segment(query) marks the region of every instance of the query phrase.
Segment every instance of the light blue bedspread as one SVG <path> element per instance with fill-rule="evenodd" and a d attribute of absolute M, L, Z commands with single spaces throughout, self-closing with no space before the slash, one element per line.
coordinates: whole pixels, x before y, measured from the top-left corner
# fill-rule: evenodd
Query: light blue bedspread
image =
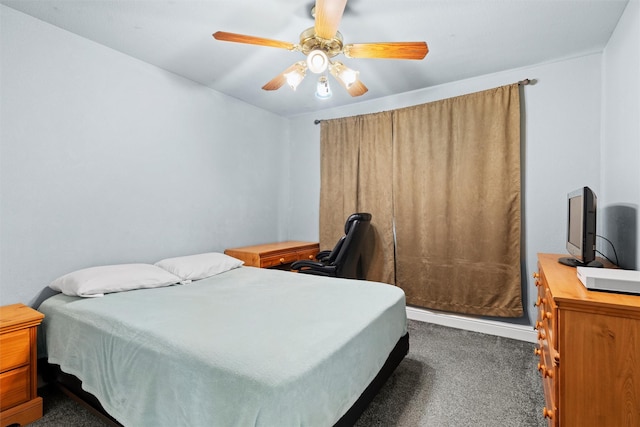
<path fill-rule="evenodd" d="M 56 295 L 45 301 L 39 308 L 45 315 L 43 326 L 49 361 L 81 379 L 86 390 L 96 396 L 108 413 L 125 426 L 137 427 L 150 426 L 228 427 L 235 426 L 314 427 L 331 426 L 349 409 L 380 369 L 399 338 L 406 333 L 405 296 L 400 288 L 380 283 L 327 278 L 281 271 L 242 267 L 190 284 L 109 294 L 101 298 L 84 298 Z"/>

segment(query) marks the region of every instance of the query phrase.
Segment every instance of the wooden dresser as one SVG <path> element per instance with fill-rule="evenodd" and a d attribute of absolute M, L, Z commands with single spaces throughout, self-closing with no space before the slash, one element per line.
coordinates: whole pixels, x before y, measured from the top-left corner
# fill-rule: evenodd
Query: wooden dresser
<path fill-rule="evenodd" d="M 586 290 L 576 275 L 576 269 L 558 263 L 559 254 L 538 254 L 538 272 L 534 274 L 538 291 L 537 301 L 538 317 L 535 327 L 538 332 L 539 347 L 534 350 L 539 357 L 538 369 L 543 377 L 545 401 L 543 412 L 549 426 L 574 427 L 640 427 L 640 296 Z"/>
<path fill-rule="evenodd" d="M 0 427 L 4 427 L 14 424 L 25 425 L 39 419 L 42 415 L 42 398 L 37 396 L 37 350 L 36 346 L 37 328 L 45 315 L 22 304 L 14 304 L 0 307 Z"/>
<path fill-rule="evenodd" d="M 291 241 L 265 244 L 235 248 L 225 250 L 225 254 L 244 261 L 246 266 L 251 266 L 263 268 L 286 268 L 292 263 L 299 260 L 313 260 L 319 250 L 319 244 L 311 242 Z"/>

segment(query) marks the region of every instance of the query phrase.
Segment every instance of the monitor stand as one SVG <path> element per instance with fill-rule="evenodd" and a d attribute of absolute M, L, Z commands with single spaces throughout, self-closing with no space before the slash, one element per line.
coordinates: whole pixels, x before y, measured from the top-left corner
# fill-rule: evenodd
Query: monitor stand
<path fill-rule="evenodd" d="M 558 262 L 564 265 L 575 267 L 587 267 L 602 268 L 603 264 L 599 261 L 595 260 L 588 263 L 584 263 L 575 258 L 569 257 L 563 257 L 558 259 Z"/>

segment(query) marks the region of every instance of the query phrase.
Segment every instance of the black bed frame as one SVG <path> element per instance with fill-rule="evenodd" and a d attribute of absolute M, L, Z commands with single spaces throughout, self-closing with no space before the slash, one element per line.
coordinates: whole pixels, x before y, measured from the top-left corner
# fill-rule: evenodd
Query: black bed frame
<path fill-rule="evenodd" d="M 382 368 L 353 405 L 336 423 L 333 427 L 352 427 L 399 364 L 408 353 L 409 347 L 409 334 L 407 333 L 399 339 Z M 123 427 L 120 423 L 106 412 L 96 397 L 82 389 L 82 383 L 77 377 L 63 372 L 58 365 L 48 364 L 43 358 L 39 367 L 39 371 L 45 381 L 56 386 L 66 394 L 86 407 L 91 411 L 99 416 L 107 423 L 113 426 Z"/>
<path fill-rule="evenodd" d="M 388 357 L 383 366 L 376 376 L 360 396 L 354 404 L 336 423 L 333 427 L 348 427 L 353 426 L 372 400 L 388 379 L 399 364 L 408 353 L 409 349 L 409 336 L 408 332 L 402 337 L 401 337 Z"/>

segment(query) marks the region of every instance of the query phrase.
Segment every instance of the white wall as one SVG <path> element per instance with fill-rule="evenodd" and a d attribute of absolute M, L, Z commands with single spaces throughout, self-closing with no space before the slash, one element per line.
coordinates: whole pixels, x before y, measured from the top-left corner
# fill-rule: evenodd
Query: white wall
<path fill-rule="evenodd" d="M 319 161 L 319 127 L 313 124 L 314 119 L 333 118 L 394 109 L 474 92 L 512 83 L 526 78 L 535 79 L 537 84 L 524 87 L 523 107 L 524 121 L 523 179 L 524 197 L 523 225 L 525 232 L 524 253 L 526 278 L 536 270 L 536 253 L 541 252 L 565 253 L 566 201 L 567 193 L 587 184 L 599 193 L 600 173 L 600 152 L 601 54 L 595 54 L 543 65 L 470 79 L 388 98 L 353 105 L 317 114 L 303 115 L 290 120 L 290 150 L 296 154 L 290 165 L 291 182 L 289 212 L 289 238 L 318 239 Z M 524 302 L 527 315 L 518 322 L 532 323 L 536 314 L 531 305 L 537 290 L 529 278 Z"/>
<path fill-rule="evenodd" d="M 601 207 L 630 206 L 637 212 L 640 203 L 638 54 L 638 0 L 631 1 L 603 55 L 596 54 L 472 79 L 287 120 L 245 104 L 0 5 L 1 32 L 0 99 L 0 305 L 16 302 L 33 303 L 40 291 L 56 276 L 88 265 L 122 262 L 152 262 L 162 257 L 284 239 L 317 240 L 318 234 L 319 168 L 319 129 L 314 120 L 394 109 L 487 89 L 530 77 L 538 83 L 524 88 L 524 139 L 523 164 L 525 247 L 525 276 L 536 270 L 536 252 L 564 252 L 566 192 L 587 184 L 597 192 Z M 536 292 L 529 278 L 525 298 L 526 320 L 533 321 L 531 303 Z M 635 249 L 639 247 L 636 221 Z"/>
<path fill-rule="evenodd" d="M 0 305 L 18 302 L 33 304 L 42 290 L 57 276 L 79 268 L 110 263 L 153 262 L 161 258 L 210 251 L 221 251 L 227 247 L 280 240 L 286 236 L 284 213 L 280 206 L 286 196 L 287 176 L 286 160 L 287 120 L 240 102 L 182 78 L 0 5 L 1 30 L 0 173 Z"/>
<path fill-rule="evenodd" d="M 604 213 L 601 232 L 612 241 L 619 256 L 620 265 L 625 268 L 640 269 L 640 233 L 638 229 L 640 222 L 640 22 L 640 1 L 632 0 L 628 4 L 604 52 L 603 58 L 602 171 L 602 196 L 599 200 L 600 210 Z M 603 242 L 603 247 L 609 257 L 613 257 L 613 251 Z"/>

